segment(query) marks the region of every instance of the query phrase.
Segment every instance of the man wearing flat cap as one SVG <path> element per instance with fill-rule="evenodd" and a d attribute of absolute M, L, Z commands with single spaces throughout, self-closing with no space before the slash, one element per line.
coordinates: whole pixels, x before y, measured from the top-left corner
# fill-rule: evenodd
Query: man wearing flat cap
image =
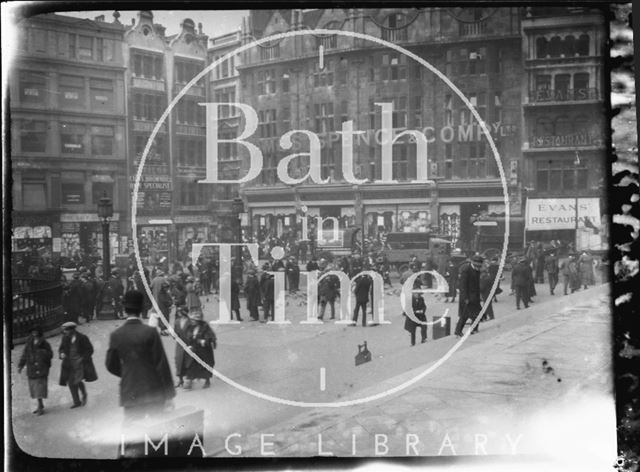
<path fill-rule="evenodd" d="M 459 272 L 458 287 L 459 291 L 458 320 L 455 331 L 455 336 L 463 336 L 462 330 L 469 319 L 473 323 L 481 311 L 480 274 L 484 260 L 482 256 L 476 255 L 471 258 L 470 262 L 466 262 L 460 267 Z M 471 334 L 475 334 L 478 330 L 478 325 L 476 325 Z"/>
<path fill-rule="evenodd" d="M 106 359 L 106 367 L 109 372 L 121 378 L 120 387 L 120 405 L 124 407 L 125 426 L 148 417 L 162 412 L 167 402 L 176 395 L 167 358 L 157 330 L 144 324 L 139 317 L 144 305 L 144 296 L 140 291 L 132 290 L 124 295 L 124 309 L 127 316 L 125 323 L 111 334 Z"/>
<path fill-rule="evenodd" d="M 72 396 L 73 403 L 71 409 L 85 405 L 87 401 L 87 392 L 83 381 L 90 382 L 97 380 L 97 374 L 92 359 L 92 355 L 94 351 L 93 347 L 88 337 L 81 333 L 76 331 L 76 323 L 72 322 L 67 322 L 62 325 L 63 336 L 59 349 L 59 357 L 62 361 L 59 385 L 64 386 L 68 386 Z"/>

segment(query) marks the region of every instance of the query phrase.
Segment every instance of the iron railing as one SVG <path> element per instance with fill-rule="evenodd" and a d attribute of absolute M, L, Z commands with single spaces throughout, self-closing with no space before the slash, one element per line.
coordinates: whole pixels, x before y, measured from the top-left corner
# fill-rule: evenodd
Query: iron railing
<path fill-rule="evenodd" d="M 45 332 L 52 331 L 60 326 L 66 320 L 62 302 L 63 290 L 61 281 L 24 278 L 12 278 L 11 338 L 14 343 L 23 341 L 29 334 L 32 327 L 39 326 Z"/>

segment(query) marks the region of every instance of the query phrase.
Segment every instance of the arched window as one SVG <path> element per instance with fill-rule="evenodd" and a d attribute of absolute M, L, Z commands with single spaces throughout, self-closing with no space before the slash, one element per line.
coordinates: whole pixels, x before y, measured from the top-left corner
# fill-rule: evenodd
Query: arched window
<path fill-rule="evenodd" d="M 563 53 L 565 57 L 570 57 L 574 56 L 575 53 L 576 41 L 575 37 L 573 35 L 569 35 L 564 39 L 563 46 Z"/>
<path fill-rule="evenodd" d="M 562 115 L 557 117 L 555 121 L 554 128 L 554 135 L 563 136 L 568 135 L 572 133 L 572 123 L 566 115 Z"/>
<path fill-rule="evenodd" d="M 589 55 L 589 44 L 590 40 L 589 35 L 585 34 L 582 34 L 579 38 L 576 45 L 576 53 L 581 56 L 585 56 Z"/>
<path fill-rule="evenodd" d="M 558 36 L 554 36 L 551 40 L 548 54 L 552 57 L 559 57 L 562 52 L 562 41 L 560 37 Z"/>
<path fill-rule="evenodd" d="M 548 52 L 548 43 L 547 39 L 543 37 L 539 37 L 536 41 L 536 58 L 544 58 L 547 56 Z"/>

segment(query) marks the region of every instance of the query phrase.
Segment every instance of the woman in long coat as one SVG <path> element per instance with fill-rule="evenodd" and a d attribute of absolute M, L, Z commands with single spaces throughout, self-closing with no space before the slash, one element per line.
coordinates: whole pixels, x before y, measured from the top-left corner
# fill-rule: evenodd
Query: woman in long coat
<path fill-rule="evenodd" d="M 188 343 L 187 333 L 191 321 L 187 315 L 187 311 L 185 307 L 179 307 L 176 312 L 176 318 L 174 326 L 174 330 L 178 338 L 186 344 Z M 175 355 L 176 376 L 179 378 L 176 387 L 184 386 L 183 378 L 185 375 L 185 352 L 182 346 L 176 342 Z"/>
<path fill-rule="evenodd" d="M 29 389 L 31 398 L 37 400 L 37 408 L 32 412 L 40 417 L 44 412 L 44 408 L 43 399 L 47 398 L 48 394 L 48 376 L 53 355 L 52 349 L 49 343 L 44 339 L 42 329 L 38 327 L 32 329 L 18 364 L 18 372 L 20 373 L 26 364 Z"/>
<path fill-rule="evenodd" d="M 592 256 L 588 252 L 583 252 L 579 259 L 579 271 L 582 284 L 585 290 L 589 285 L 595 285 L 594 260 Z"/>
<path fill-rule="evenodd" d="M 194 277 L 188 277 L 186 285 L 185 284 L 186 296 L 185 301 L 187 309 L 190 312 L 194 310 L 201 310 L 202 306 L 200 298 L 197 293 L 195 281 Z"/>
<path fill-rule="evenodd" d="M 187 329 L 187 343 L 190 351 L 201 359 L 205 363 L 211 367 L 215 366 L 214 351 L 217 342 L 215 334 L 209 325 L 203 319 L 202 310 L 195 310 L 189 313 L 189 317 L 191 321 Z M 184 387 L 186 389 L 191 389 L 193 379 L 204 379 L 205 381 L 203 388 L 208 388 L 210 385 L 211 372 L 190 356 L 185 356 L 185 374 L 187 381 Z"/>
<path fill-rule="evenodd" d="M 75 408 L 85 405 L 87 401 L 87 393 L 83 381 L 91 382 L 97 380 L 97 374 L 92 359 L 92 355 L 94 351 L 93 347 L 88 337 L 80 332 L 76 332 L 76 324 L 72 322 L 63 323 L 63 337 L 59 349 L 59 356 L 62 361 L 59 385 L 64 386 L 68 385 L 73 399 L 73 404 L 71 408 Z M 78 390 L 82 397 L 81 399 L 78 394 Z"/>

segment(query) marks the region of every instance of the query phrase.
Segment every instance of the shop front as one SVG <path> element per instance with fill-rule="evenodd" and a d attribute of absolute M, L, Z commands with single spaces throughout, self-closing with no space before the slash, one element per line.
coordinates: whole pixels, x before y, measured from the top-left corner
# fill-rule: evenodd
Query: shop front
<path fill-rule="evenodd" d="M 553 240 L 572 244 L 577 250 L 605 250 L 607 246 L 607 239 L 608 231 L 606 219 L 601 213 L 600 198 L 596 197 L 588 197 L 586 198 L 555 198 L 547 199 L 531 198 L 527 200 L 525 222 L 526 220 L 525 235 L 527 241 L 549 242 Z"/>
<path fill-rule="evenodd" d="M 103 238 L 102 223 L 97 214 L 83 213 L 64 213 L 60 215 L 61 233 L 60 256 L 68 264 L 94 262 L 102 258 Z M 115 263 L 115 256 L 121 254 L 121 250 L 126 251 L 126 246 L 121 246 L 119 213 L 114 213 L 109 225 L 111 263 Z"/>
<path fill-rule="evenodd" d="M 210 217 L 203 215 L 194 215 L 192 216 L 176 216 L 175 221 L 177 244 L 177 256 L 179 261 L 184 261 L 189 257 L 194 243 L 199 243 L 210 242 Z"/>
<path fill-rule="evenodd" d="M 60 242 L 59 233 L 59 224 L 52 221 L 52 216 L 23 216 L 13 216 L 13 222 L 11 246 L 12 277 L 22 277 L 52 275 L 47 273 L 58 259 Z"/>

